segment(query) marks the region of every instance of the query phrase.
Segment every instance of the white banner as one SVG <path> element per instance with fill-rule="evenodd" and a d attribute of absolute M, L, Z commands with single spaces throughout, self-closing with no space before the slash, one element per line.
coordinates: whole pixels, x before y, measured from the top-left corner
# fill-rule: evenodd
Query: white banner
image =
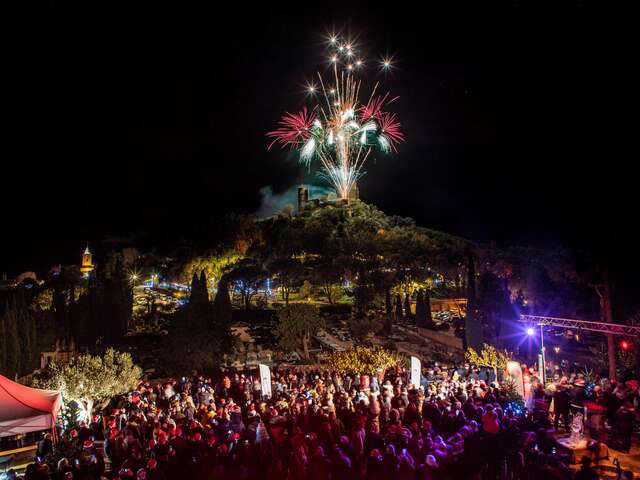
<path fill-rule="evenodd" d="M 421 379 L 421 362 L 417 357 L 413 356 L 411 358 L 411 382 L 415 388 L 419 388 Z"/>
<path fill-rule="evenodd" d="M 545 354 L 542 353 L 538 354 L 538 362 L 539 376 L 540 380 L 543 385 L 546 384 L 546 380 L 545 361 L 544 355 Z"/>
<path fill-rule="evenodd" d="M 272 394 L 271 389 L 271 376 L 269 367 L 263 364 L 259 364 L 260 377 L 261 383 L 262 395 L 270 398 Z"/>

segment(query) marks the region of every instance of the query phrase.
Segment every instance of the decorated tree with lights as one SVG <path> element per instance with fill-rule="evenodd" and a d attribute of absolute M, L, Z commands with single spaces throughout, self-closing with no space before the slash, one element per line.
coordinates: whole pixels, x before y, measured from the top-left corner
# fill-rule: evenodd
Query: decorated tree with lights
<path fill-rule="evenodd" d="M 493 345 L 484 344 L 479 353 L 474 348 L 469 347 L 465 353 L 465 358 L 469 363 L 477 366 L 490 368 L 493 370 L 496 380 L 498 377 L 498 372 L 506 370 L 507 363 L 513 357 L 507 350 L 498 350 Z"/>
<path fill-rule="evenodd" d="M 368 374 L 375 374 L 379 369 L 383 371 L 396 366 L 402 364 L 403 360 L 400 356 L 382 348 L 378 347 L 371 347 L 357 346 L 350 350 L 339 352 L 337 351 L 330 354 L 327 360 L 329 367 L 333 370 L 341 374 L 357 375 Z"/>
<path fill-rule="evenodd" d="M 108 401 L 113 397 L 134 390 L 137 386 L 142 374 L 142 370 L 134 364 L 130 354 L 109 349 L 101 356 L 95 356 L 88 354 L 80 355 L 69 362 L 61 364 L 53 363 L 45 370 L 34 377 L 33 386 L 39 388 L 62 391 L 64 401 L 73 401 L 81 408 L 87 418 L 91 418 L 94 407 Z"/>

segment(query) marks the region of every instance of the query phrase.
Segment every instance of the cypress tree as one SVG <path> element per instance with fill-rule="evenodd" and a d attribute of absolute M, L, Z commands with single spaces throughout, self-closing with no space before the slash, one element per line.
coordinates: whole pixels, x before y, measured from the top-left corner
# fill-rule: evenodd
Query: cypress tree
<path fill-rule="evenodd" d="M 478 351 L 482 350 L 483 338 L 482 326 L 478 317 L 478 308 L 476 294 L 476 280 L 474 259 L 471 253 L 468 257 L 467 275 L 468 273 L 467 292 L 468 298 L 466 315 L 465 320 L 465 349 L 470 347 Z"/>
<path fill-rule="evenodd" d="M 29 374 L 33 368 L 35 349 L 35 325 L 33 317 L 28 311 L 21 309 L 18 316 L 18 330 L 21 352 L 21 370 L 20 374 Z"/>
<path fill-rule="evenodd" d="M 388 334 L 391 333 L 392 327 L 393 311 L 393 307 L 391 299 L 390 290 L 386 288 L 385 295 L 385 307 L 386 315 L 384 327 L 384 332 Z"/>
<path fill-rule="evenodd" d="M 422 289 L 417 291 L 416 302 L 416 312 L 415 317 L 416 325 L 420 327 L 424 328 L 426 323 L 426 318 L 424 314 L 425 313 L 424 308 L 424 297 Z"/>
<path fill-rule="evenodd" d="M 54 311 L 56 327 L 61 330 L 64 330 L 68 328 L 68 312 L 66 302 L 66 296 L 59 281 L 54 287 L 52 295 L 52 306 Z"/>
<path fill-rule="evenodd" d="M 206 274 L 204 269 L 201 271 L 199 283 L 201 300 L 208 302 L 209 301 L 208 286 Z"/>
<path fill-rule="evenodd" d="M 224 279 L 218 283 L 218 288 L 213 302 L 214 315 L 216 324 L 225 328 L 229 326 L 232 322 L 232 306 L 229 294 L 228 282 Z"/>
<path fill-rule="evenodd" d="M 199 297 L 201 292 L 200 287 L 200 282 L 196 272 L 194 272 L 193 275 L 191 284 L 190 297 L 189 303 L 192 304 L 196 303 L 199 301 Z"/>
<path fill-rule="evenodd" d="M 405 296 L 404 304 L 405 316 L 406 320 L 408 321 L 412 318 L 411 307 L 410 295 L 407 293 Z"/>
<path fill-rule="evenodd" d="M 430 302 L 430 296 L 428 290 L 425 290 L 423 298 L 424 316 L 425 324 L 426 328 L 435 329 L 435 324 L 433 320 Z"/>
<path fill-rule="evenodd" d="M 7 345 L 7 361 L 6 372 L 9 378 L 13 379 L 21 371 L 21 359 L 20 346 L 17 315 L 13 307 L 12 307 L 7 310 L 6 321 Z"/>
<path fill-rule="evenodd" d="M 402 304 L 402 302 L 401 297 L 399 293 L 396 294 L 395 303 L 395 308 L 396 322 L 400 322 L 403 317 Z"/>

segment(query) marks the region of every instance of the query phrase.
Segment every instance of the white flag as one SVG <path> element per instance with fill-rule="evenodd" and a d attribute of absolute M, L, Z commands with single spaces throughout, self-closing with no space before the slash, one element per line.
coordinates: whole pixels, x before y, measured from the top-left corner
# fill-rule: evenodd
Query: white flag
<path fill-rule="evenodd" d="M 269 367 L 263 364 L 259 364 L 259 368 L 260 374 L 262 395 L 270 398 L 272 394 L 271 389 L 271 376 Z"/>
<path fill-rule="evenodd" d="M 411 358 L 411 382 L 415 388 L 420 388 L 421 372 L 421 362 L 417 357 L 413 356 Z"/>

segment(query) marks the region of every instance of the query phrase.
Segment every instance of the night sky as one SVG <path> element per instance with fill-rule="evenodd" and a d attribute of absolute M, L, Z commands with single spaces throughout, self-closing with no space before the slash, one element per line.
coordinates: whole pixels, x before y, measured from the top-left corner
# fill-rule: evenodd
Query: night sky
<path fill-rule="evenodd" d="M 402 97 L 394 104 L 407 136 L 397 155 L 377 157 L 360 185 L 362 198 L 389 213 L 414 217 L 419 224 L 479 241 L 506 244 L 564 245 L 601 250 L 612 242 L 634 243 L 627 234 L 637 220 L 637 154 L 622 148 L 630 134 L 631 44 L 625 39 L 624 12 L 592 10 L 583 3 L 530 10 L 515 1 L 501 7 L 449 3 L 447 10 L 430 6 L 421 11 L 387 2 L 381 8 L 349 3 L 350 11 L 316 2 L 283 9 L 244 4 L 235 12 L 218 7 L 162 10 L 159 3 L 138 7 L 94 9 L 40 5 L 6 20 L 12 49 L 3 63 L 8 134 L 3 163 L 2 250 L 0 254 L 0 272 L 14 273 L 77 260 L 85 242 L 140 231 L 169 237 L 232 211 L 250 213 L 260 208 L 260 188 L 270 186 L 277 194 L 302 181 L 306 173 L 286 150 L 267 151 L 265 136 L 285 110 L 296 110 L 306 102 L 301 87 L 325 60 L 322 40 L 334 28 L 355 35 L 367 52 L 370 63 L 387 53 L 395 55 L 393 75 L 379 77 L 385 88 Z"/>

